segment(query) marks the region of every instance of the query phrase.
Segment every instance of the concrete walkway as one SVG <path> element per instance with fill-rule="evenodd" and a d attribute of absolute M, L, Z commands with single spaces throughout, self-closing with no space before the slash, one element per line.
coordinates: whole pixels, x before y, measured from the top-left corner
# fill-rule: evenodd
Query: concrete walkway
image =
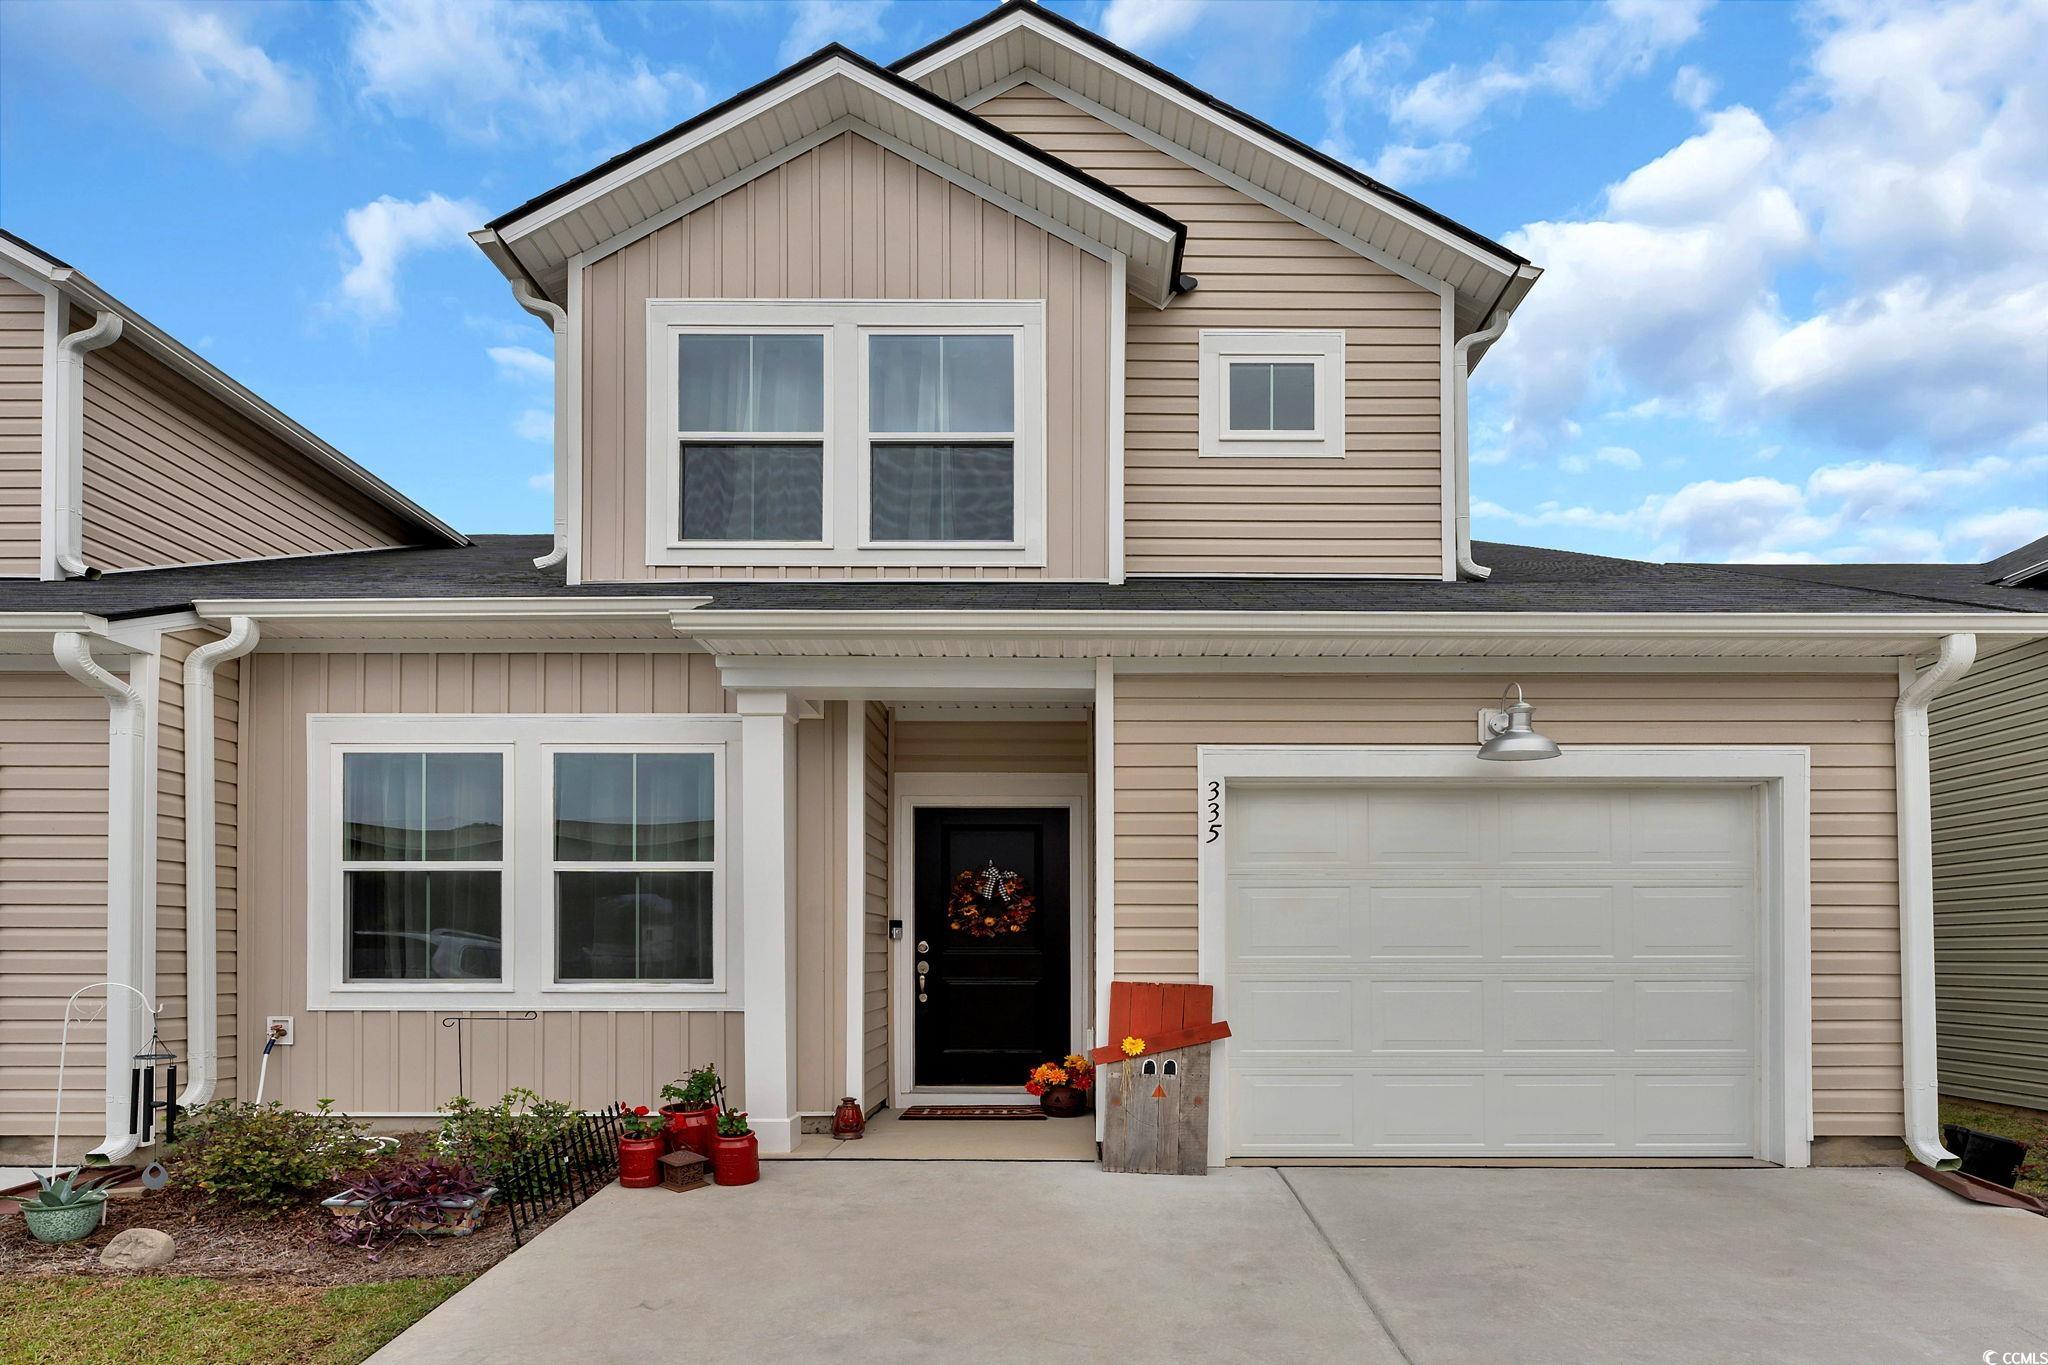
<path fill-rule="evenodd" d="M 1989 1352 L 2048 1351 L 2048 1219 L 1970 1206 L 1900 1171 L 1227 1170 L 1203 1179 L 1109 1176 L 1086 1164 L 776 1162 L 756 1188 L 689 1192 L 608 1190 L 452 1299 L 373 1358 L 382 1365 L 545 1359 L 642 1362 L 682 1348 L 695 1361 L 1349 1361 L 1967 1361 Z"/>

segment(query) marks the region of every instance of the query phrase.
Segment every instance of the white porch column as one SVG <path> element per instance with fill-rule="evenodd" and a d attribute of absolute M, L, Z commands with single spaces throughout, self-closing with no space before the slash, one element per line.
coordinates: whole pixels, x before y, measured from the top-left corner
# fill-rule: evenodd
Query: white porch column
<path fill-rule="evenodd" d="M 795 986 L 795 890 L 794 725 L 798 709 L 786 691 L 736 692 L 736 706 L 741 718 L 741 840 L 745 1094 L 747 1112 L 763 1152 L 780 1153 L 792 1150 L 797 1139 L 795 1088 L 796 1059 L 792 1021 Z"/>

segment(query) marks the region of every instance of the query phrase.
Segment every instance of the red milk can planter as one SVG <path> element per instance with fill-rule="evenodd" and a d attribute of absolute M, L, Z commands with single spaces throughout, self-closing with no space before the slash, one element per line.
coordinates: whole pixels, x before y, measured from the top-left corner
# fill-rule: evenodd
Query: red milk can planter
<path fill-rule="evenodd" d="M 744 1185 L 758 1182 L 760 1175 L 757 1134 L 750 1132 L 738 1137 L 718 1135 L 712 1138 L 709 1152 L 715 1183 L 720 1186 Z"/>
<path fill-rule="evenodd" d="M 630 1188 L 651 1188 L 661 1184 L 659 1160 L 663 1153 L 663 1139 L 657 1135 L 643 1138 L 623 1137 L 619 1139 L 620 1185 Z"/>
<path fill-rule="evenodd" d="M 662 1112 L 666 1121 L 665 1132 L 669 1150 L 689 1150 L 708 1157 L 710 1141 L 715 1132 L 718 1109 L 715 1104 L 693 1109 L 685 1109 L 674 1106 L 664 1106 Z"/>

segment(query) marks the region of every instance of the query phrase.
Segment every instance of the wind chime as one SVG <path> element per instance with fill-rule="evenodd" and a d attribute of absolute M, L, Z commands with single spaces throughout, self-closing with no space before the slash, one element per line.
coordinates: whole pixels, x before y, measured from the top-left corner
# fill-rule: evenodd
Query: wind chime
<path fill-rule="evenodd" d="M 163 1115 L 162 1136 L 165 1142 L 174 1142 L 176 1117 L 181 1108 L 177 1102 L 177 1058 L 162 1041 L 152 1015 L 150 1037 L 147 1046 L 131 1058 L 129 1132 L 137 1138 L 140 1146 L 152 1143 L 156 1115 L 160 1110 Z M 156 1097 L 155 1077 L 159 1062 L 164 1064 L 165 1083 L 162 1100 Z"/>

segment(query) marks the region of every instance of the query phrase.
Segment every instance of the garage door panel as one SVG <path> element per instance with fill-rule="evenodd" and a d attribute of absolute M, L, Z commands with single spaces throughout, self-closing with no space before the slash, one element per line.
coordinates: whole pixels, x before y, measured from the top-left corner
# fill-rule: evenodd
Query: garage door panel
<path fill-rule="evenodd" d="M 1281 788 L 1252 790 L 1233 800 L 1229 816 L 1233 833 L 1244 853 L 1232 860 L 1232 872 L 1254 874 L 1272 869 L 1289 874 L 1317 870 L 1339 871 L 1355 864 L 1353 846 L 1363 821 L 1363 800 L 1338 790 L 1315 788 Z"/>
<path fill-rule="evenodd" d="M 1485 1051 L 1486 986 L 1482 981 L 1431 980 L 1425 981 L 1376 981 L 1370 984 L 1371 1052 L 1383 1054 L 1467 1052 L 1477 1056 Z"/>
<path fill-rule="evenodd" d="M 1760 901 L 1754 794 L 1742 790 L 1361 787 L 1247 790 L 1233 794 L 1225 910 L 1232 1152 L 1246 1155 L 1751 1154 L 1758 1139 Z M 1247 846 L 1301 820 L 1318 831 L 1311 866 Z M 1321 847 L 1332 836 L 1354 841 L 1343 851 Z"/>
<path fill-rule="evenodd" d="M 1616 1054 L 1623 1050 L 1623 996 L 1618 983 L 1610 980 L 1506 981 L 1500 983 L 1503 1022 L 1500 1050 L 1512 1054 Z"/>

